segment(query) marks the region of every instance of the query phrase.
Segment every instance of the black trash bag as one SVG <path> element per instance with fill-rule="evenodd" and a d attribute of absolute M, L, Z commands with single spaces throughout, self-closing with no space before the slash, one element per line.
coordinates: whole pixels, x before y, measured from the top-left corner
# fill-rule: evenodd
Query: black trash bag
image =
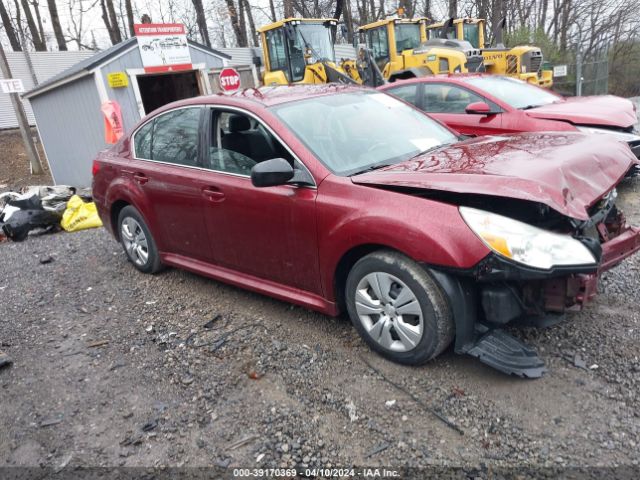
<path fill-rule="evenodd" d="M 19 210 L 42 210 L 43 208 L 41 198 L 37 195 L 33 195 L 27 198 L 15 199 L 9 199 L 5 204 L 11 206 L 21 209 Z"/>
<path fill-rule="evenodd" d="M 59 229 L 62 216 L 59 212 L 43 210 L 31 209 L 29 210 L 21 210 L 14 212 L 6 222 L 1 225 L 2 230 L 7 237 L 14 241 L 21 241 L 27 238 L 29 231 L 40 228 L 50 230 Z"/>

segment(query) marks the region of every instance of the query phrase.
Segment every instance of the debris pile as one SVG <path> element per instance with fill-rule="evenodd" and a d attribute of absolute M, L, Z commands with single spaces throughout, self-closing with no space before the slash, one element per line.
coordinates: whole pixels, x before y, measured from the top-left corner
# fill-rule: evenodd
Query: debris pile
<path fill-rule="evenodd" d="M 91 193 L 89 189 L 79 189 L 69 186 L 59 185 L 61 186 L 37 186 L 25 187 L 19 192 L 7 192 L 0 194 L 0 241 L 6 238 L 15 241 L 22 241 L 26 239 L 30 232 L 47 233 L 58 232 L 61 228 L 61 224 L 69 203 L 73 203 L 75 215 L 84 205 L 84 210 L 88 210 L 88 215 L 93 215 L 92 221 L 88 223 L 92 226 L 100 226 L 94 204 L 83 201 L 91 202 Z"/>

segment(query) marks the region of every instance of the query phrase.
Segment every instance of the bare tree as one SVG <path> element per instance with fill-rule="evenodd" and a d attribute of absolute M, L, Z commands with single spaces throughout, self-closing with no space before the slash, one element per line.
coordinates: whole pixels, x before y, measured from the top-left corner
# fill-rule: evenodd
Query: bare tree
<path fill-rule="evenodd" d="M 283 0 L 283 4 L 284 16 L 285 18 L 289 18 L 294 17 L 293 0 Z"/>
<path fill-rule="evenodd" d="M 252 9 L 248 1 L 249 0 L 241 0 L 244 5 L 244 10 L 247 16 L 253 46 L 258 46 L 259 44 L 258 37 L 254 20 L 254 15 L 253 17 Z M 342 0 L 337 0 L 340 1 Z"/>
<path fill-rule="evenodd" d="M 246 47 L 246 31 L 242 30 L 242 25 L 244 25 L 244 19 L 241 24 L 241 17 L 239 9 L 236 6 L 234 0 L 225 0 L 227 5 L 230 22 L 235 35 L 236 39 L 237 46 L 242 47 Z"/>
<path fill-rule="evenodd" d="M 114 6 L 112 0 L 100 0 L 100 4 L 102 12 L 102 18 L 105 25 L 109 34 L 110 40 L 113 46 L 114 45 L 121 42 L 122 38 L 116 15 Z"/>
<path fill-rule="evenodd" d="M 46 44 L 44 38 L 40 37 L 40 32 L 35 22 L 29 5 L 28 0 L 22 0 L 22 5 L 25 16 L 29 30 L 31 35 L 31 39 L 35 50 L 38 51 L 46 51 Z"/>
<path fill-rule="evenodd" d="M 43 25 L 41 17 L 38 0 L 31 0 L 31 4 L 33 7 L 37 23 L 39 36 L 42 41 L 42 42 L 46 44 L 46 39 L 45 37 Z"/>
<path fill-rule="evenodd" d="M 69 21 L 67 27 L 67 40 L 75 43 L 78 49 L 97 50 L 97 44 L 93 30 L 91 33 L 92 41 L 89 45 L 84 43 L 84 18 L 86 13 L 94 9 L 97 5 L 99 0 L 95 0 L 87 6 L 83 6 L 83 0 L 68 0 L 68 7 Z"/>
<path fill-rule="evenodd" d="M 133 10 L 131 0 L 125 0 L 125 6 L 127 18 L 127 21 L 129 29 L 129 36 L 131 37 L 135 36 L 134 23 L 135 23 Z"/>
<path fill-rule="evenodd" d="M 196 15 L 198 29 L 201 38 L 204 44 L 210 47 L 211 46 L 205 14 L 203 5 L 202 0 L 192 0 Z"/>
<path fill-rule="evenodd" d="M 17 51 L 22 51 L 21 45 L 16 32 L 14 28 L 7 10 L 2 0 L 0 0 L 0 17 L 11 46 L 12 50 Z"/>
<path fill-rule="evenodd" d="M 59 17 L 56 2 L 55 0 L 47 0 L 48 8 L 51 19 L 51 22 L 55 37 L 60 51 L 66 51 L 67 47 Z"/>
<path fill-rule="evenodd" d="M 448 10 L 448 14 L 450 18 L 456 18 L 457 16 L 458 8 L 458 4 L 457 0 L 449 0 L 448 4 L 449 8 Z"/>

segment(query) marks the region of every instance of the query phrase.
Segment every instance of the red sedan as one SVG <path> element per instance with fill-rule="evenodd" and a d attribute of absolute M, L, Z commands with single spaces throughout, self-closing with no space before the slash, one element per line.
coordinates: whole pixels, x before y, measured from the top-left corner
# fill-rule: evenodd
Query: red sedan
<path fill-rule="evenodd" d="M 520 132 L 551 131 L 580 131 L 591 134 L 608 134 L 628 143 L 636 155 L 640 158 L 640 133 L 635 128 L 638 121 L 634 104 L 629 100 L 614 96 L 562 97 L 552 92 L 512 78 L 492 75 L 471 74 L 467 75 L 442 75 L 412 79 L 383 85 L 379 88 L 412 104 L 464 135 L 493 135 Z"/>
<path fill-rule="evenodd" d="M 358 332 L 371 347 L 393 361 L 417 365 L 437 356 L 455 339 L 455 351 L 470 354 L 503 371 L 532 378 L 544 372 L 543 363 L 530 348 L 505 333 L 500 327 L 524 321 L 545 323 L 550 316 L 578 309 L 595 294 L 599 274 L 640 249 L 640 231 L 628 226 L 615 204 L 615 186 L 637 160 L 623 143 L 605 137 L 602 142 L 578 133 L 521 134 L 507 138 L 479 138 L 461 141 L 455 133 L 405 103 L 375 90 L 349 86 L 261 87 L 236 94 L 194 98 L 170 104 L 148 115 L 129 135 L 94 160 L 93 196 L 105 226 L 121 243 L 130 262 L 143 273 L 156 273 L 165 265 L 184 269 L 333 315 L 347 311 Z"/>

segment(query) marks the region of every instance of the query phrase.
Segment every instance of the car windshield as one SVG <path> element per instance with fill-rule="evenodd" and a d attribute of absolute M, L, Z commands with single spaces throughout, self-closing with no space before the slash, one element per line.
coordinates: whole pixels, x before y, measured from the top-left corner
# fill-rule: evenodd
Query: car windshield
<path fill-rule="evenodd" d="M 561 101 L 561 97 L 543 89 L 513 78 L 495 76 L 473 77 L 466 79 L 467 83 L 471 84 L 489 93 L 514 108 L 521 109 L 526 109 L 549 104 Z"/>
<path fill-rule="evenodd" d="M 418 48 L 421 42 L 420 35 L 420 24 L 396 24 L 395 28 L 396 46 L 396 50 L 398 54 L 405 50 Z"/>
<path fill-rule="evenodd" d="M 272 107 L 276 114 L 328 169 L 336 174 L 345 176 L 404 161 L 421 153 L 458 140 L 454 133 L 416 109 L 386 94 L 376 92 L 358 91 L 317 97 Z"/>
<path fill-rule="evenodd" d="M 330 32 L 329 28 L 322 24 L 313 24 L 303 23 L 296 26 L 296 43 L 297 47 L 304 51 L 309 47 L 312 49 L 311 53 L 316 60 L 324 60 L 335 61 L 335 56 Z"/>

